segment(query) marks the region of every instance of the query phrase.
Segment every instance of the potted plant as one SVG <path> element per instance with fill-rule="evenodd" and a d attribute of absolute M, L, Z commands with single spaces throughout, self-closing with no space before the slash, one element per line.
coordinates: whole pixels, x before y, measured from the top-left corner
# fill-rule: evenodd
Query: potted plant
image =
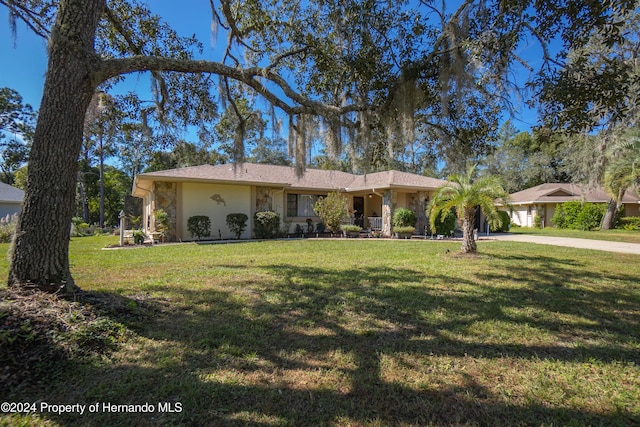
<path fill-rule="evenodd" d="M 358 237 L 360 232 L 362 229 L 360 226 L 352 224 L 345 224 L 340 227 L 345 237 Z"/>
<path fill-rule="evenodd" d="M 168 213 L 162 209 L 154 210 L 155 225 L 155 229 L 158 234 L 158 236 L 163 243 L 168 229 L 169 229 L 169 221 L 170 219 Z"/>
<path fill-rule="evenodd" d="M 143 230 L 137 229 L 139 230 L 134 230 L 132 234 L 133 235 L 134 243 L 134 244 L 138 245 L 139 243 L 140 245 L 144 244 L 145 234 Z"/>
<path fill-rule="evenodd" d="M 411 237 L 411 236 L 415 231 L 415 227 L 411 226 L 400 226 L 392 228 L 397 238 L 402 238 L 406 239 Z"/>
<path fill-rule="evenodd" d="M 307 228 L 306 233 L 310 234 L 313 233 L 314 227 L 313 221 L 311 218 L 307 218 L 309 219 L 306 219 Z"/>
<path fill-rule="evenodd" d="M 417 219 L 416 215 L 411 209 L 405 208 L 397 208 L 393 214 L 392 220 L 393 226 L 393 230 L 397 238 L 409 238 L 415 231 L 415 226 Z"/>

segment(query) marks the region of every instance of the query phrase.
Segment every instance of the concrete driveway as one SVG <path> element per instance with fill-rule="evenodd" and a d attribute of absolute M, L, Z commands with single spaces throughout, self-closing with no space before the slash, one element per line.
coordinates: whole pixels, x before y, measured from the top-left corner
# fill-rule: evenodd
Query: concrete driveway
<path fill-rule="evenodd" d="M 497 240 L 509 241 L 526 242 L 541 244 L 569 247 L 575 248 L 588 249 L 631 254 L 636 254 L 640 255 L 640 244 L 633 243 L 615 242 L 599 240 L 558 237 L 530 235 L 510 234 L 507 233 L 503 234 L 495 234 L 488 237 Z"/>

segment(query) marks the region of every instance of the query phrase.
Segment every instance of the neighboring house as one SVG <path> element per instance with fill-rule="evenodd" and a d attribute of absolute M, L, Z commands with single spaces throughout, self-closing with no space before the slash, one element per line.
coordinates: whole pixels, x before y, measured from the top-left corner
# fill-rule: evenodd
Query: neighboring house
<path fill-rule="evenodd" d="M 516 225 L 527 227 L 533 227 L 535 216 L 540 216 L 543 226 L 552 226 L 551 220 L 558 205 L 568 201 L 581 201 L 597 203 L 609 203 L 611 197 L 601 188 L 590 189 L 585 186 L 566 183 L 546 183 L 510 195 L 511 213 L 511 222 Z M 624 216 L 640 216 L 640 197 L 631 190 L 627 190 L 623 199 Z"/>
<path fill-rule="evenodd" d="M 363 227 L 380 229 L 383 236 L 391 236 L 391 217 L 396 207 L 410 207 L 418 215 L 417 232 L 422 233 L 428 222 L 424 212 L 431 193 L 446 181 L 399 171 L 390 171 L 358 175 L 338 171 L 307 169 L 302 176 L 298 176 L 294 167 L 244 163 L 240 165 L 206 165 L 138 174 L 134 181 L 132 194 L 143 199 L 143 227 L 148 232 L 155 231 L 153 211 L 161 208 L 170 216 L 170 228 L 166 233 L 168 241 L 193 240 L 186 228 L 188 218 L 195 215 L 208 215 L 211 221 L 212 238 L 229 238 L 233 236 L 226 224 L 226 216 L 231 213 L 245 213 L 249 218 L 247 228 L 241 238 L 250 238 L 253 233 L 253 215 L 259 211 L 275 211 L 281 216 L 281 223 L 289 224 L 289 233 L 299 224 L 306 227 L 306 220 L 310 218 L 315 224 L 321 221 L 313 212 L 313 207 L 318 197 L 325 196 L 332 191 L 342 192 L 348 197 L 353 222 Z"/>
<path fill-rule="evenodd" d="M 8 215 L 11 216 L 15 214 L 19 214 L 21 212 L 24 195 L 24 191 L 10 185 L 4 183 L 0 183 L 0 218 L 4 218 Z"/>

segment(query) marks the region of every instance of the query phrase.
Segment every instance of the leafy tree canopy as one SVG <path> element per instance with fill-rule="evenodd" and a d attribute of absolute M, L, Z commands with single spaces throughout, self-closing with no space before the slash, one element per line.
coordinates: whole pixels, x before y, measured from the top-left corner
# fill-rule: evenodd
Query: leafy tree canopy
<path fill-rule="evenodd" d="M 607 14 L 600 19 L 608 21 L 599 31 L 584 31 L 578 42 L 570 44 L 570 50 L 566 51 L 566 61 L 559 67 L 550 68 L 541 74 L 538 82 L 540 86 L 540 105 L 545 124 L 553 129 L 572 133 L 614 129 L 621 125 L 626 128 L 637 126 L 640 115 L 640 65 L 640 12 L 637 2 L 628 2 L 627 8 L 621 5 L 610 8 L 600 5 Z"/>
<path fill-rule="evenodd" d="M 508 120 L 501 128 L 497 140 L 497 144 L 492 153 L 483 159 L 482 175 L 497 175 L 503 179 L 505 190 L 512 193 L 547 182 L 558 182 L 563 179 L 558 168 L 557 152 L 545 144 L 541 144 L 537 137 L 527 132 L 518 132 Z"/>
<path fill-rule="evenodd" d="M 213 135 L 213 121 L 220 113 L 217 106 L 259 96 L 291 117 L 288 128 L 298 165 L 306 161 L 303 148 L 314 126 L 323 132 L 330 156 L 351 151 L 350 158 L 370 160 L 351 168 L 362 171 L 383 157 L 385 166 L 400 153 L 411 164 L 411 155 L 420 149 L 435 153 L 450 165 L 450 171 L 465 171 L 467 162 L 476 162 L 497 130 L 499 111 L 513 88 L 509 83 L 509 74 L 522 66 L 540 74 L 537 83 L 547 85 L 576 70 L 559 71 L 558 65 L 590 63 L 572 59 L 596 40 L 604 46 L 619 46 L 630 38 L 626 19 L 636 6 L 635 0 L 618 0 L 606 3 L 570 0 L 552 1 L 407 1 L 344 0 L 302 3 L 286 0 L 271 2 L 221 0 L 211 3 L 212 28 L 219 37 L 226 37 L 227 46 L 217 63 L 192 61 L 203 51 L 202 41 L 178 34 L 144 3 L 137 0 L 112 0 L 105 2 L 95 37 L 96 54 L 103 60 L 94 77 L 106 91 L 130 72 L 152 71 L 154 99 L 144 100 L 132 93 L 117 100 L 131 112 L 131 120 L 162 129 L 191 125 L 198 126 L 203 140 Z M 26 2 L 0 0 L 10 9 L 13 27 L 19 19 L 43 37 L 49 37 L 61 1 L 33 0 Z M 542 65 L 536 70 L 516 53 L 522 45 L 537 43 L 543 52 Z M 234 127 L 234 140 L 244 140 L 246 128 Z M 243 158 L 241 144 L 233 144 L 233 158 Z M 241 108 L 232 108 L 238 122 L 246 121 Z M 320 122 L 309 119 L 307 114 L 319 114 L 325 118 Z M 552 41 L 561 46 L 557 51 L 551 48 Z M 419 144 L 407 153 L 408 144 Z M 617 69 L 614 65 L 607 73 L 613 75 Z"/>
<path fill-rule="evenodd" d="M 30 143 L 34 130 L 35 114 L 30 105 L 24 104 L 22 98 L 18 92 L 6 87 L 0 88 L 0 169 L 2 173 L 0 180 L 11 185 L 14 184 L 14 172 L 25 164 L 28 158 Z"/>
<path fill-rule="evenodd" d="M 28 104 L 24 104 L 22 98 L 18 92 L 6 87 L 0 88 L 0 139 L 4 137 L 4 132 L 21 135 L 24 139 L 29 140 L 32 136 L 35 117 L 32 107 Z"/>

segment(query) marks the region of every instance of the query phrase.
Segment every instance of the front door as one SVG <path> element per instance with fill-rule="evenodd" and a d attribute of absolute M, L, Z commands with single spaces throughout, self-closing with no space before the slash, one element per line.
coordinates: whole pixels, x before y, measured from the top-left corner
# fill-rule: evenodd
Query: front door
<path fill-rule="evenodd" d="M 354 224 L 358 225 L 364 229 L 364 197 L 354 197 L 353 199 L 354 219 Z"/>

